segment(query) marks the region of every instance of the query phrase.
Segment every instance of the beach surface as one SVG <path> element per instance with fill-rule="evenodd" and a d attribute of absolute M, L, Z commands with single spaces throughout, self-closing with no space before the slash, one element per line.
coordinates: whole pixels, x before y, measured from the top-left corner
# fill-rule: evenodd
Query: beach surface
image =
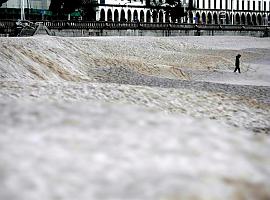
<path fill-rule="evenodd" d="M 261 199 L 270 199 L 270 157 L 270 38 L 220 36 L 212 37 L 106 37 L 73 38 L 41 36 L 27 38 L 0 38 L 0 199 L 11 200 L 59 200 L 88 199 L 117 200 L 198 199 L 216 200 Z M 236 54 L 241 54 L 241 73 L 233 73 Z"/>

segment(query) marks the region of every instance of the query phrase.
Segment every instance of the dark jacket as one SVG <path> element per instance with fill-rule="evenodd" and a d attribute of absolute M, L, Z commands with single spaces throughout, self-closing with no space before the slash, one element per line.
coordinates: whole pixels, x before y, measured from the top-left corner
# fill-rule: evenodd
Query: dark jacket
<path fill-rule="evenodd" d="M 240 61 L 239 59 L 241 58 L 238 56 L 236 56 L 235 65 L 237 67 L 239 67 Z"/>

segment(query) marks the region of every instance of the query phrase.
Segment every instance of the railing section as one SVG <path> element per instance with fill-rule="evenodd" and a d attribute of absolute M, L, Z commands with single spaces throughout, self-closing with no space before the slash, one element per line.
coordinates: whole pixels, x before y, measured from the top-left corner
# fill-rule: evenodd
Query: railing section
<path fill-rule="evenodd" d="M 214 24 L 209 24 L 205 25 L 201 24 L 190 24 L 168 23 L 152 23 L 142 22 L 144 23 L 136 22 L 119 22 L 97 21 L 32 21 L 42 23 L 49 29 L 109 29 L 120 30 L 130 29 L 153 30 L 198 30 L 196 31 L 203 30 L 210 30 L 215 31 L 213 30 L 234 31 L 244 31 L 242 30 L 251 31 L 265 31 L 265 30 L 269 31 L 270 26 L 262 26 L 240 25 L 236 25 Z M 12 32 L 16 24 L 15 21 L 9 20 L 0 20 L 0 31 L 3 30 L 7 33 Z"/>

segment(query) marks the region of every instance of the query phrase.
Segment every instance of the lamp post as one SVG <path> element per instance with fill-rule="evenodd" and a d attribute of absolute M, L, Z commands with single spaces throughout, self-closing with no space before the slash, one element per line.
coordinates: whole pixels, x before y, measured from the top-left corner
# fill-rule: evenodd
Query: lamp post
<path fill-rule="evenodd" d="M 184 23 L 187 23 L 188 19 L 187 12 L 187 8 L 188 6 L 186 2 L 184 1 L 183 5 L 184 9 L 184 13 L 186 13 L 186 15 L 184 17 Z"/>
<path fill-rule="evenodd" d="M 234 20 L 233 9 L 233 0 L 231 0 L 231 7 L 232 19 L 231 18 L 232 26 L 234 24 Z"/>
<path fill-rule="evenodd" d="M 126 4 L 130 3 L 130 1 L 128 1 L 122 5 L 122 9 L 125 8 L 124 10 L 125 14 L 128 6 L 129 7 L 130 6 Z M 121 20 L 121 19 L 125 21 L 125 22 L 128 21 L 128 15 L 126 19 L 126 16 L 125 19 L 122 19 L 121 13 L 120 12 L 120 22 Z"/>
<path fill-rule="evenodd" d="M 25 20 L 25 15 L 24 11 L 25 7 L 25 0 L 21 0 L 21 20 Z"/>

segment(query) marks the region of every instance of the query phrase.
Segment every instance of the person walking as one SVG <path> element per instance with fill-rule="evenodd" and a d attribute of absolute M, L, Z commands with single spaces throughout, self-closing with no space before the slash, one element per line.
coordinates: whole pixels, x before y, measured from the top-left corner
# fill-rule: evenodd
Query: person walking
<path fill-rule="evenodd" d="M 235 68 L 234 72 L 236 72 L 238 70 L 239 73 L 241 73 L 240 70 L 240 59 L 241 55 L 239 53 L 236 57 L 235 64 Z"/>

